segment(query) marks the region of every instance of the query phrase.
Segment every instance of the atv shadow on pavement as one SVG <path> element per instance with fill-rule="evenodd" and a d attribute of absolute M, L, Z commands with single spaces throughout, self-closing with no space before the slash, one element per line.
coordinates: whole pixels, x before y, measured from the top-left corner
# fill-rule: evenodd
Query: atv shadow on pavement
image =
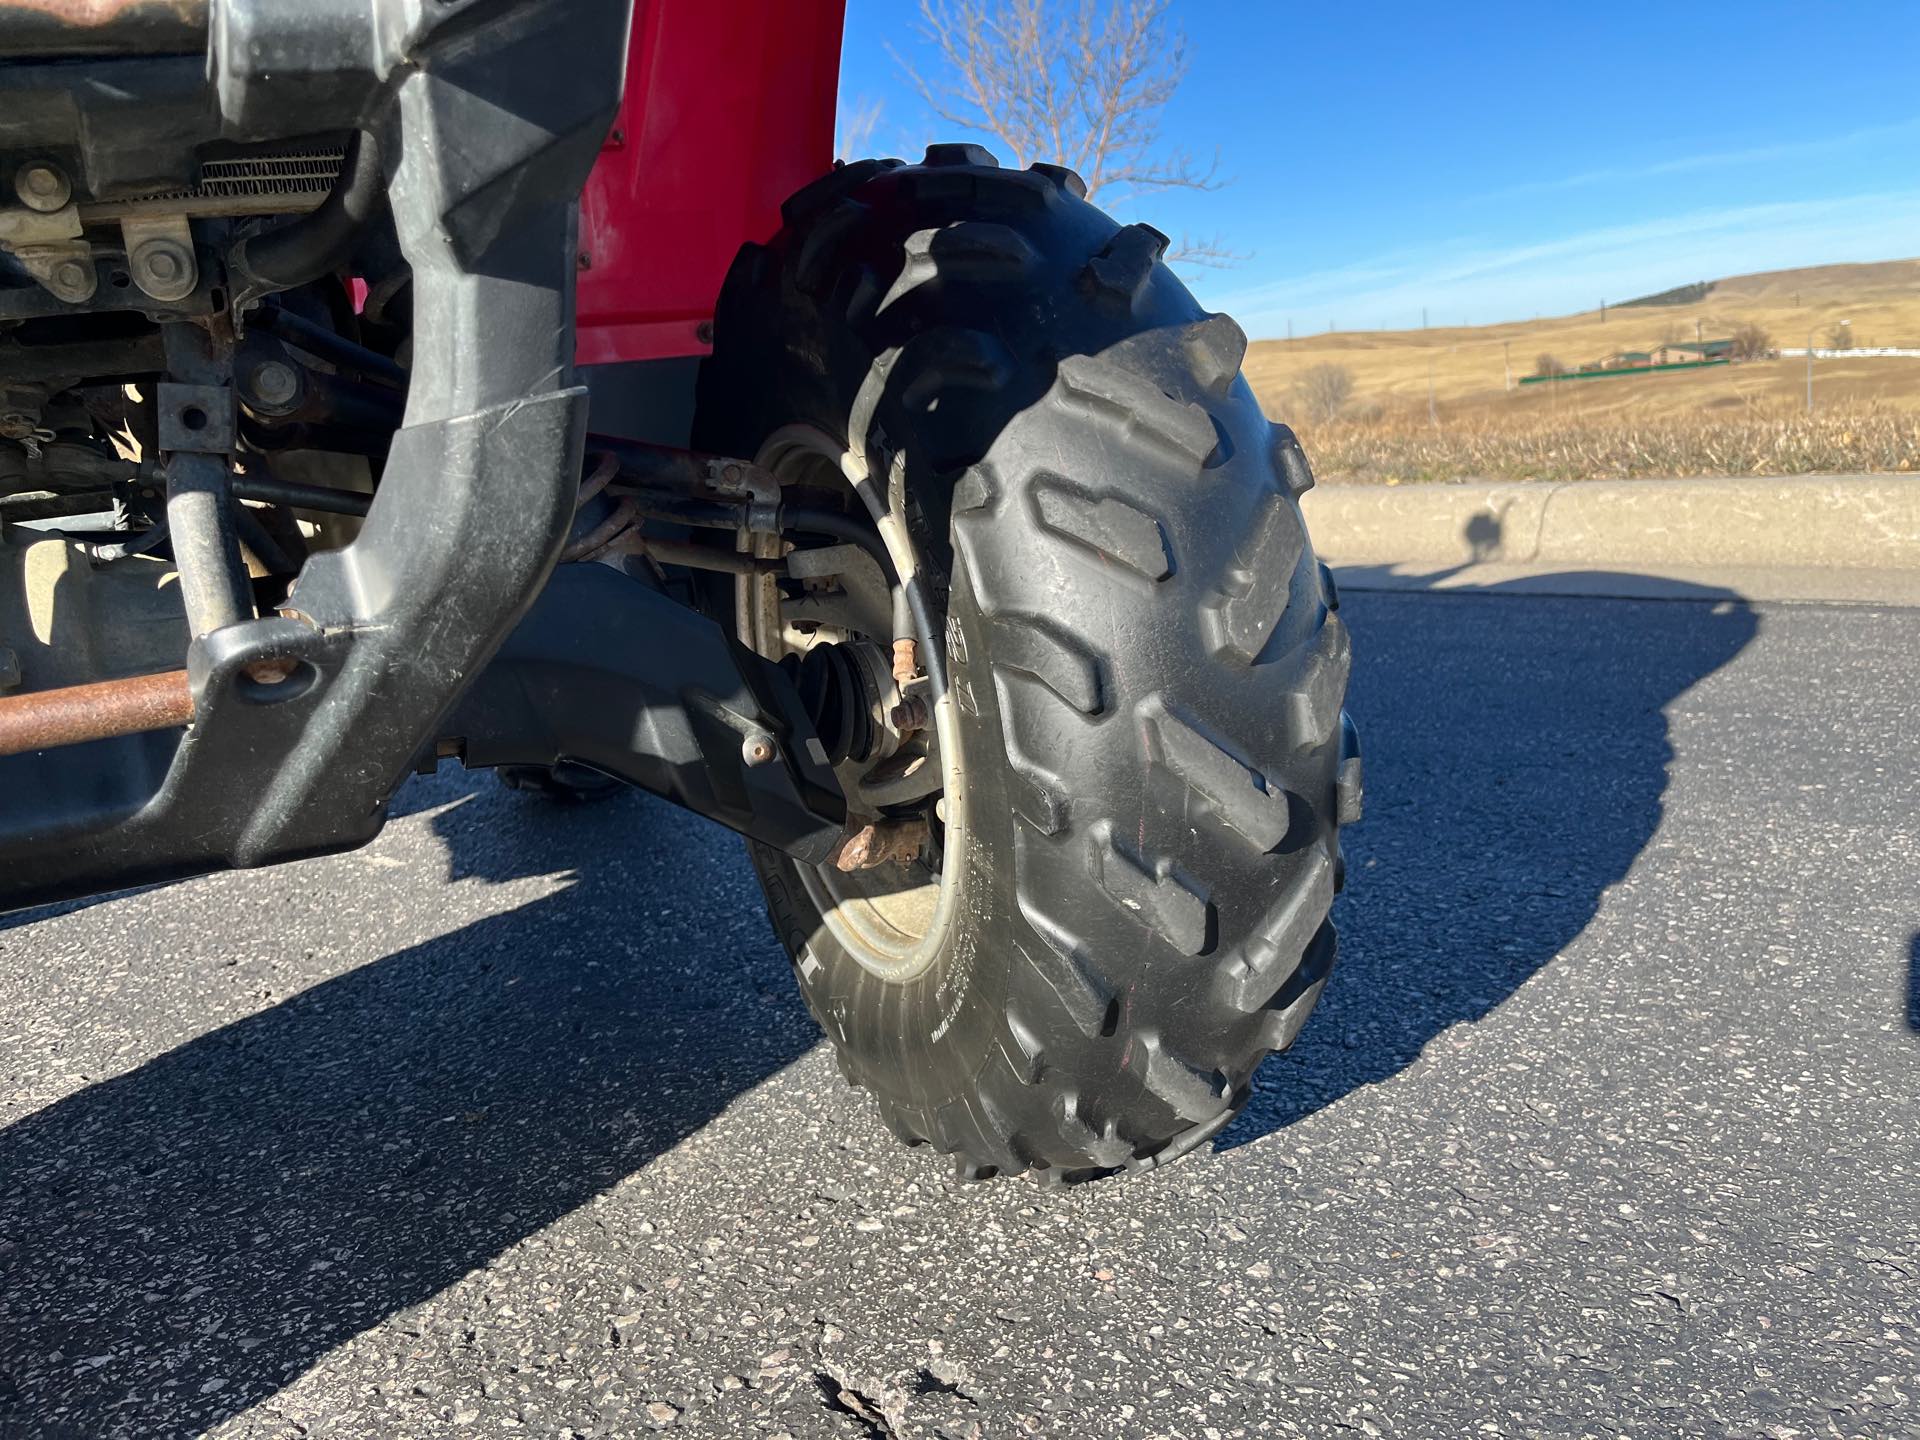
<path fill-rule="evenodd" d="M 1920 933 L 1916 933 L 1909 941 L 1909 956 L 1905 1002 L 1905 1021 L 1910 1030 L 1920 1033 Z"/>
<path fill-rule="evenodd" d="M 1745 601 L 1727 590 L 1670 584 L 1667 599 L 1589 598 L 1628 578 L 1574 574 L 1467 592 L 1345 591 L 1343 612 L 1353 632 L 1355 663 L 1348 704 L 1365 740 L 1366 819 L 1343 834 L 1350 883 L 1333 911 L 1340 933 L 1339 961 L 1318 1010 L 1289 1054 L 1271 1060 L 1256 1076 L 1254 1098 L 1216 1144 L 1226 1150 L 1252 1142 L 1412 1063 L 1428 1043 L 1453 1027 L 1483 1019 L 1587 928 L 1607 888 L 1622 879 L 1659 828 L 1671 759 L 1667 706 L 1735 657 L 1757 632 L 1759 619 Z M 1551 595 L 1556 578 L 1582 599 Z M 1583 623 L 1569 626 L 1566 607 L 1577 607 Z M 1480 596 L 1504 594 L 1528 598 L 1490 602 Z"/>
<path fill-rule="evenodd" d="M 46 1107 L 0 1132 L 0 1438 L 194 1434 L 257 1405 L 339 1345 L 450 1285 L 639 1169 L 817 1043 L 735 841 L 717 828 L 644 797 L 562 809 L 508 793 L 485 778 L 448 774 L 408 786 L 395 809 L 444 839 L 453 881 L 550 888 L 516 905 L 345 971 Z M 1346 837 L 1352 885 L 1340 905 L 1342 960 L 1320 1010 L 1291 1054 L 1272 1063 L 1223 1146 L 1243 1145 L 1405 1067 L 1434 1036 L 1487 1015 L 1581 932 L 1658 828 L 1671 751 L 1664 708 L 1741 651 L 1758 620 L 1737 598 L 1703 590 L 1695 602 L 1535 599 L 1523 604 L 1354 591 L 1343 608 L 1357 639 L 1352 707 L 1366 731 L 1371 814 Z M 171 889 L 168 920 L 210 915 L 237 893 L 245 877 Z M 1581 606 L 1580 639 L 1569 648 L 1563 606 Z M 261 948 L 298 946 L 299 933 L 261 933 Z"/>
<path fill-rule="evenodd" d="M 643 796 L 561 810 L 457 773 L 410 785 L 402 811 L 447 804 L 428 821 L 446 842 L 454 879 L 553 886 L 544 895 L 344 972 L 63 1099 L 0 1132 L 0 1439 L 193 1435 L 249 1408 L 371 1325 L 438 1292 L 639 1169 L 817 1042 L 732 835 Z M 180 890 L 176 910 L 207 914 L 235 892 Z M 300 946 L 300 933 L 261 934 L 262 951 Z"/>

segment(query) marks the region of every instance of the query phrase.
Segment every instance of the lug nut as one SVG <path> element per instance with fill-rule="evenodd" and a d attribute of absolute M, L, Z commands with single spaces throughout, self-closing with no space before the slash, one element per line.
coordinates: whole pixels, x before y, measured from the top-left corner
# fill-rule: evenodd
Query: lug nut
<path fill-rule="evenodd" d="M 778 748 L 770 736 L 763 734 L 757 734 L 747 737 L 742 746 L 742 757 L 748 766 L 758 766 L 771 762 L 778 754 Z"/>

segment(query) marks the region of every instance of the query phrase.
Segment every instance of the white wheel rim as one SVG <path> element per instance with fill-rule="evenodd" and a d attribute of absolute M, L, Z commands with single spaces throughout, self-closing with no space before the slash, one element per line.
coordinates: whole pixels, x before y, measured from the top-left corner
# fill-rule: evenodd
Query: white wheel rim
<path fill-rule="evenodd" d="M 922 974 L 941 951 L 957 905 L 958 877 L 964 867 L 966 824 L 964 769 L 956 718 L 950 698 L 942 695 L 932 708 L 941 756 L 945 843 L 936 881 L 889 891 L 881 871 L 844 873 L 835 867 L 793 866 L 830 935 L 868 970 L 898 984 Z M 755 462 L 785 483 L 830 473 L 845 477 L 847 446 L 814 426 L 790 424 L 769 436 Z M 741 640 L 758 653 L 776 659 L 797 649 L 787 639 L 772 578 L 741 576 L 736 583 Z M 897 569 L 911 571 L 917 558 L 897 553 L 907 541 L 903 526 L 886 526 L 882 532 Z M 761 541 L 771 554 L 778 541 Z"/>

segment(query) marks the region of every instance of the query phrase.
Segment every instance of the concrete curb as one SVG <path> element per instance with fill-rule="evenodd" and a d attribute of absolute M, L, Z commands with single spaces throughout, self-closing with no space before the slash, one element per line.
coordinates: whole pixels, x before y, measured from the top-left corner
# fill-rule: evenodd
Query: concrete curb
<path fill-rule="evenodd" d="M 1315 548 L 1330 565 L 1483 564 L 1586 567 L 1840 567 L 1885 571 L 1920 570 L 1920 475 L 1846 475 L 1598 482 L 1317 486 L 1302 499 Z"/>
<path fill-rule="evenodd" d="M 1920 569 L 1893 570 L 1859 567 L 1714 567 L 1651 565 L 1586 567 L 1489 563 L 1434 565 L 1422 562 L 1402 562 L 1390 565 L 1333 565 L 1341 592 L 1376 591 L 1719 602 L 1730 601 L 1920 608 Z"/>

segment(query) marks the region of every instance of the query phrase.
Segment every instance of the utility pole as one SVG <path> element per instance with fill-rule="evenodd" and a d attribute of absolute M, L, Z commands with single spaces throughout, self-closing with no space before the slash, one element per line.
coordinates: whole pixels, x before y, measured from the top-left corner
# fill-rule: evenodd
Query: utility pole
<path fill-rule="evenodd" d="M 1702 322 L 1701 318 L 1697 316 L 1695 321 L 1696 337 L 1696 345 L 1703 345 Z M 1705 359 L 1704 352 L 1700 358 Z"/>
<path fill-rule="evenodd" d="M 1814 410 L 1813 391 L 1813 333 L 1809 331 L 1807 337 L 1806 403 L 1807 413 L 1812 416 Z"/>
<path fill-rule="evenodd" d="M 1287 321 L 1287 338 L 1290 343 L 1294 337 L 1293 328 L 1293 322 L 1290 316 Z"/>
<path fill-rule="evenodd" d="M 1422 306 L 1422 327 L 1423 331 L 1428 329 L 1428 312 L 1427 307 Z"/>
<path fill-rule="evenodd" d="M 1600 302 L 1600 320 L 1603 325 L 1606 323 L 1607 313 L 1607 303 L 1603 296 Z"/>
<path fill-rule="evenodd" d="M 1437 415 L 1435 403 L 1434 378 L 1434 359 L 1430 353 L 1429 358 L 1428 394 L 1430 427 L 1437 429 Z"/>
<path fill-rule="evenodd" d="M 1513 378 L 1511 370 L 1510 351 L 1510 341 L 1503 341 L 1503 362 L 1505 370 L 1505 389 L 1510 393 L 1513 389 Z"/>

